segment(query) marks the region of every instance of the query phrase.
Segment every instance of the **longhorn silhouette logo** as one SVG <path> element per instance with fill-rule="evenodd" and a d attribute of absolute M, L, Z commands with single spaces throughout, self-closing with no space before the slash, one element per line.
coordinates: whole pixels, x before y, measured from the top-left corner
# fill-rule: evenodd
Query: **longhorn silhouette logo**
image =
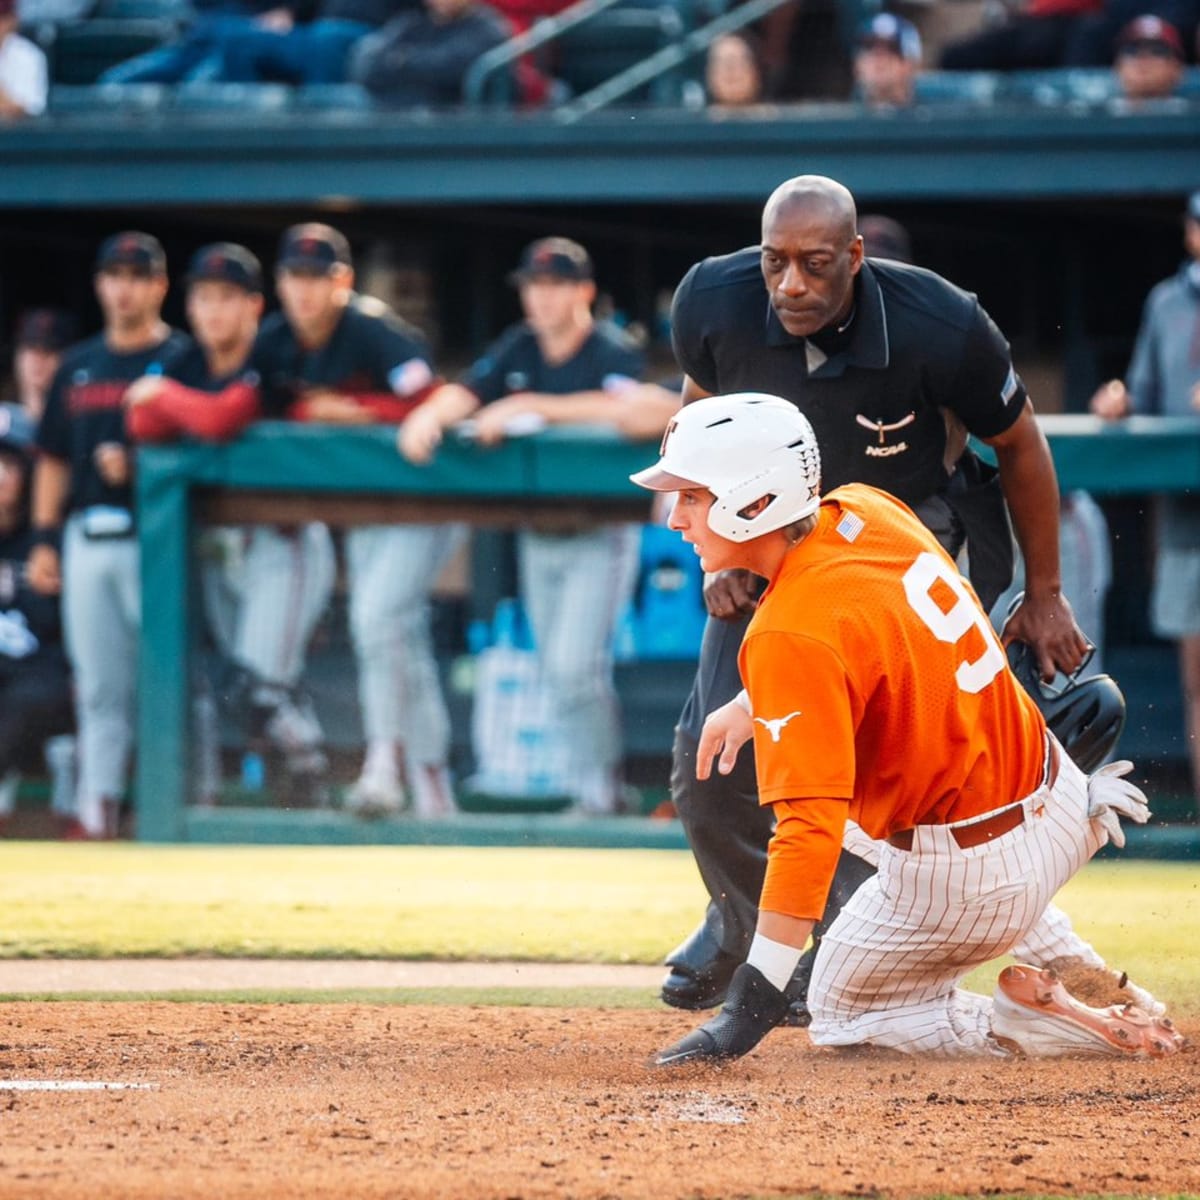
<path fill-rule="evenodd" d="M 755 722 L 763 725 L 770 734 L 773 742 L 778 743 L 784 728 L 793 718 L 802 715 L 801 710 L 796 710 L 781 718 L 765 719 L 758 717 L 754 718 Z"/>

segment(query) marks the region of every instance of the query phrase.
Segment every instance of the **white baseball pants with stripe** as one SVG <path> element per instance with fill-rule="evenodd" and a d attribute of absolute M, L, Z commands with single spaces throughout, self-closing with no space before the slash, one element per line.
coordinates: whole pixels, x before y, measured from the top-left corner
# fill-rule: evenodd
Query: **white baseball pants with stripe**
<path fill-rule="evenodd" d="M 601 810 L 609 806 L 612 797 L 593 793 L 606 777 L 610 794 L 616 785 L 616 772 L 622 753 L 619 711 L 613 679 L 613 648 L 617 618 L 631 597 L 636 578 L 641 532 L 636 525 L 608 525 L 584 532 L 561 535 L 522 530 L 517 540 L 521 596 L 532 627 L 543 682 L 550 694 L 572 759 L 571 775 L 580 783 L 580 803 Z"/>
<path fill-rule="evenodd" d="M 84 536 L 79 516 L 68 519 L 64 532 L 62 564 L 63 574 L 62 608 L 65 644 L 75 675 L 80 767 L 76 815 L 89 834 L 100 835 L 105 829 L 103 801 L 120 801 L 125 791 L 134 735 L 140 625 L 140 557 L 137 537 L 90 539 Z"/>
<path fill-rule="evenodd" d="M 878 873 L 859 888 L 827 932 L 817 956 L 809 992 L 812 1043 L 830 1046 L 868 1044 L 943 1057 L 1003 1054 L 990 1036 L 992 998 L 964 991 L 957 986 L 967 972 L 1010 951 L 1038 925 L 1056 892 L 1090 859 L 1106 838 L 1088 819 L 1088 779 L 1062 751 L 1054 787 L 1041 787 L 1023 801 L 1025 823 L 984 845 L 962 850 L 946 826 L 919 826 L 910 851 L 882 843 Z"/>
<path fill-rule="evenodd" d="M 217 545 L 238 548 L 225 561 L 206 565 L 202 578 L 206 614 L 216 642 L 226 657 L 264 683 L 290 688 L 299 681 L 314 628 L 329 604 L 336 576 L 336 558 L 329 529 L 321 523 L 310 523 L 291 533 L 269 525 L 215 530 Z"/>
<path fill-rule="evenodd" d="M 444 766 L 449 755 L 450 725 L 433 648 L 430 624 L 430 592 L 442 567 L 466 538 L 464 525 L 430 525 L 369 526 L 349 531 L 345 539 L 349 584 L 349 621 L 358 664 L 359 692 L 367 743 L 401 742 L 408 763 L 424 766 Z"/>

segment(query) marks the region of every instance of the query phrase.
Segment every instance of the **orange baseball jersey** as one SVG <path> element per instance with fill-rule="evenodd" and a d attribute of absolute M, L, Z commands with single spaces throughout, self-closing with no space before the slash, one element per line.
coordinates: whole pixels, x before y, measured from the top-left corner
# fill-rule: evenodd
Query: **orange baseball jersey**
<path fill-rule="evenodd" d="M 1044 718 L 1008 668 L 1006 655 L 975 595 L 933 536 L 899 500 L 869 486 L 851 483 L 823 497 L 814 531 L 791 550 L 761 600 L 741 647 L 740 668 L 751 700 L 760 801 L 777 804 L 778 823 L 762 906 L 803 918 L 821 916 L 848 815 L 876 839 L 921 824 L 945 824 L 983 815 L 1032 793 L 1041 781 L 1045 750 Z"/>

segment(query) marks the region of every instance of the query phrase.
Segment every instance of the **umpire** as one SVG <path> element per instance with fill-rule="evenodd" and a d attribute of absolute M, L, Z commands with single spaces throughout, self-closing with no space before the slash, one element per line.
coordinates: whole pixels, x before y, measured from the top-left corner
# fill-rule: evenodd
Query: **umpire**
<path fill-rule="evenodd" d="M 802 175 L 777 187 L 762 212 L 762 244 L 695 264 L 673 298 L 672 333 L 676 356 L 685 373 L 683 403 L 716 394 L 766 391 L 796 403 L 813 424 L 822 453 L 822 491 L 859 481 L 887 490 L 908 504 L 954 557 L 966 549 L 970 578 L 986 611 L 1013 573 L 1010 516 L 1028 568 L 1025 600 L 1006 627 L 1004 639 L 1031 643 L 1045 677 L 1080 666 L 1087 644 L 1060 589 L 1057 481 L 1051 457 L 1004 338 L 975 297 L 927 270 L 887 260 L 865 259 L 853 196 L 836 180 Z M 758 807 L 753 756 L 745 749 L 731 775 L 695 778 L 696 749 L 704 718 L 739 692 L 738 650 L 762 582 L 742 569 L 710 576 L 704 592 L 709 615 L 695 681 L 676 730 L 671 792 L 711 900 L 705 922 L 668 957 L 662 999 L 679 1008 L 706 1008 L 719 1003 L 753 936 L 772 825 L 770 809 Z M 844 852 L 815 941 L 872 868 Z M 787 991 L 797 1020 L 806 1024 L 804 1001 L 814 951 L 808 952 Z M 998 474 L 967 449 L 968 433 L 988 443 L 997 453 Z"/>

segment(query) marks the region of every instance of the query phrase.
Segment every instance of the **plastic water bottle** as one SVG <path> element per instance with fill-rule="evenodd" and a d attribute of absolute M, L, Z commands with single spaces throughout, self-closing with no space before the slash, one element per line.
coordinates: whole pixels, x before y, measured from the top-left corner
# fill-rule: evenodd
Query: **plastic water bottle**
<path fill-rule="evenodd" d="M 265 785 L 265 764 L 262 754 L 253 750 L 247 750 L 243 755 L 241 765 L 241 782 L 244 789 L 254 792 L 262 791 Z"/>

